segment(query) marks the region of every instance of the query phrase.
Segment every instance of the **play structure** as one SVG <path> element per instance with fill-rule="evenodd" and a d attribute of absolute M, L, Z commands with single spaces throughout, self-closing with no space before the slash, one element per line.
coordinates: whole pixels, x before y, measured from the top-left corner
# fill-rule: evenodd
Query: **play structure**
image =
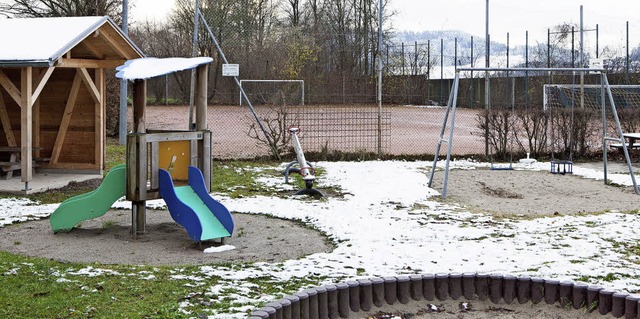
<path fill-rule="evenodd" d="M 311 164 L 307 162 L 298 137 L 299 128 L 290 128 L 289 130 L 293 147 L 296 154 L 296 159 L 288 164 L 283 173 L 285 176 L 285 183 L 288 183 L 289 179 L 289 175 L 291 172 L 300 174 L 305 184 L 305 188 L 296 192 L 296 195 L 306 195 L 323 197 L 322 193 L 312 187 L 316 179 L 315 175 L 315 171 Z M 297 164 L 299 167 L 292 167 Z"/>
<path fill-rule="evenodd" d="M 211 133 L 206 126 L 206 114 L 207 68 L 212 58 L 179 58 L 159 59 L 147 58 L 129 61 L 119 69 L 117 77 L 133 81 L 133 119 L 134 127 L 133 132 L 127 135 L 126 156 L 126 164 L 115 167 L 108 173 L 100 187 L 92 192 L 71 198 L 62 203 L 51 216 L 50 222 L 53 232 L 69 231 L 80 222 L 104 215 L 114 202 L 124 195 L 132 204 L 132 234 L 135 238 L 146 231 L 146 201 L 160 198 L 164 200 L 173 219 L 185 229 L 192 240 L 198 242 L 232 236 L 234 225 L 233 220 L 227 208 L 209 195 L 211 180 Z M 145 79 L 195 67 L 197 75 L 196 88 L 196 121 L 195 130 L 187 131 L 147 131 L 145 126 L 146 86 Z"/>
<path fill-rule="evenodd" d="M 634 172 L 629 155 L 628 148 L 632 146 L 635 139 L 635 133 L 623 133 L 616 108 L 616 101 L 612 94 L 605 70 L 600 68 L 457 68 L 456 73 L 447 105 L 431 170 L 428 185 L 432 187 L 436 167 L 443 142 L 447 145 L 447 149 L 442 192 L 442 197 L 446 198 L 448 178 L 455 124 L 455 116 L 461 72 L 482 72 L 486 74 L 485 87 L 486 91 L 485 98 L 488 111 L 491 107 L 489 74 L 493 72 L 497 74 L 502 74 L 512 72 L 523 72 L 528 75 L 536 72 L 540 74 L 548 74 L 550 81 L 554 72 L 566 72 L 571 76 L 589 74 L 595 77 L 599 84 L 600 89 L 597 96 L 597 101 L 594 107 L 601 111 L 603 136 L 602 144 L 604 172 L 604 180 L 605 184 L 609 182 L 607 178 L 607 142 L 613 142 L 621 148 L 627 164 L 635 193 L 639 194 Z M 556 174 L 571 174 L 573 168 L 572 153 L 569 153 L 569 159 L 552 159 L 550 172 Z M 607 109 L 611 111 L 611 116 L 615 122 L 613 131 L 607 129 Z M 573 109 L 571 109 L 571 127 L 573 131 Z M 448 126 L 448 138 L 444 137 Z M 571 136 L 568 143 L 574 143 Z M 630 142 L 626 144 L 625 140 L 629 138 Z M 613 136 L 608 135 L 613 132 Z M 489 148 L 487 145 L 487 154 Z M 484 133 L 488 136 L 488 132 Z"/>

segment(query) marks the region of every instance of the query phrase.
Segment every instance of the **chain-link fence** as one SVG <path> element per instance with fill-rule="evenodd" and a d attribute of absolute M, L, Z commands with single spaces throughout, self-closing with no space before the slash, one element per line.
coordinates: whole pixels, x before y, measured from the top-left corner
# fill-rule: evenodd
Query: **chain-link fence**
<path fill-rule="evenodd" d="M 455 32 L 392 33 L 385 31 L 382 45 L 377 44 L 377 5 L 337 9 L 331 1 L 319 5 L 302 16 L 293 7 L 277 8 L 267 2 L 219 0 L 215 1 L 201 0 L 202 21 L 198 24 L 199 34 L 196 50 L 198 55 L 212 56 L 215 62 L 210 66 L 209 91 L 209 126 L 213 132 L 213 156 L 225 158 L 247 158 L 271 154 L 263 138 L 265 130 L 280 148 L 287 148 L 286 128 L 300 125 L 304 150 L 322 152 L 381 153 L 386 155 L 429 154 L 434 153 L 456 67 L 484 67 L 486 59 L 485 39 Z M 584 30 L 585 48 L 580 50 L 576 28 L 564 25 L 548 29 L 546 39 L 528 39 L 524 45 L 510 45 L 508 33 L 502 40 L 492 36 L 489 61 L 491 67 L 579 67 L 602 58 L 611 84 L 639 84 L 640 50 L 628 28 L 622 31 L 624 41 L 616 46 L 599 44 L 598 26 Z M 482 115 L 486 107 L 484 73 L 469 74 L 461 82 L 457 115 L 461 130 L 457 131 L 454 153 L 487 155 L 487 136 L 483 132 Z M 189 43 L 193 36 L 194 1 L 181 0 L 169 28 L 140 30 L 152 35 L 140 45 L 150 55 L 191 56 Z M 524 72 L 502 80 L 499 74 L 492 74 L 491 101 L 493 105 L 510 103 L 521 109 L 540 107 L 543 103 L 543 85 L 550 83 L 549 76 Z M 241 80 L 304 80 L 304 106 L 299 99 L 284 97 L 298 94 L 289 85 L 269 82 L 269 86 L 245 87 L 248 96 L 261 96 L 263 101 L 254 100 L 255 117 L 247 105 L 239 106 L 238 99 L 240 93 L 234 80 L 221 74 L 223 59 L 214 44 L 213 34 L 229 63 L 239 64 Z M 189 104 L 189 74 L 179 74 L 149 81 L 149 98 L 162 110 L 162 104 Z M 381 62 L 383 67 L 382 106 L 377 105 L 377 71 Z M 173 38 L 184 47 L 164 49 L 155 42 L 165 43 Z M 349 11 L 355 14 L 349 20 L 339 13 Z M 256 117 L 266 126 L 264 131 L 257 125 Z M 353 6 L 353 0 L 341 2 Z M 557 78 L 563 84 L 569 79 Z"/>

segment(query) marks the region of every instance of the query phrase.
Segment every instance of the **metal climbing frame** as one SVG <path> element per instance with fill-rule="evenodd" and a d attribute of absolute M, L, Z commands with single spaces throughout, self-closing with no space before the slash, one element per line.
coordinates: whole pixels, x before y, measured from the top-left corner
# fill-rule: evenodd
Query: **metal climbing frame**
<path fill-rule="evenodd" d="M 621 143 L 622 148 L 632 181 L 635 193 L 639 194 L 638 188 L 624 135 L 622 131 L 614 100 L 610 88 L 607 76 L 604 69 L 579 68 L 457 68 L 455 76 L 447 106 L 430 174 L 428 186 L 432 188 L 435 171 L 443 142 L 447 144 L 447 149 L 442 193 L 442 198 L 446 198 L 448 177 L 455 124 L 455 116 L 460 76 L 460 71 L 487 72 L 515 72 L 519 71 L 524 72 L 547 72 L 550 74 L 554 72 L 570 72 L 581 73 L 596 72 L 600 73 L 601 82 L 601 99 L 600 103 L 602 114 L 603 140 L 603 153 L 604 181 L 607 185 L 607 142 L 614 142 Z M 607 135 L 605 92 L 608 98 L 612 114 L 615 120 L 617 137 Z M 444 139 L 448 122 L 449 124 L 448 138 Z"/>

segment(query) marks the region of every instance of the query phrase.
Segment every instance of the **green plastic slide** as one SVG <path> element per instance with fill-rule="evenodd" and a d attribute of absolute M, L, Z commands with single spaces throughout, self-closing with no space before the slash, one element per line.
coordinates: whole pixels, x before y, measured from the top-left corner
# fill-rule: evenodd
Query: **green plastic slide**
<path fill-rule="evenodd" d="M 115 167 L 110 170 L 99 187 L 95 190 L 88 193 L 75 196 L 64 201 L 53 213 L 50 218 L 50 224 L 54 233 L 61 232 L 68 232 L 80 222 L 102 216 L 110 209 L 114 202 L 125 195 L 126 173 L 126 165 L 122 164 Z"/>

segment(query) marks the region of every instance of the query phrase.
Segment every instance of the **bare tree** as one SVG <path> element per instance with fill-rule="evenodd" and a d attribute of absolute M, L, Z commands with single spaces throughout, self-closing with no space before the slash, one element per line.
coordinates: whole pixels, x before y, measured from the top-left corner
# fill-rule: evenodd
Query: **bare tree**
<path fill-rule="evenodd" d="M 97 16 L 108 15 L 117 22 L 121 20 L 120 18 L 122 6 L 122 0 L 14 0 L 10 4 L 0 4 L 0 10 L 7 14 L 17 17 L 54 17 L 77 16 Z"/>

